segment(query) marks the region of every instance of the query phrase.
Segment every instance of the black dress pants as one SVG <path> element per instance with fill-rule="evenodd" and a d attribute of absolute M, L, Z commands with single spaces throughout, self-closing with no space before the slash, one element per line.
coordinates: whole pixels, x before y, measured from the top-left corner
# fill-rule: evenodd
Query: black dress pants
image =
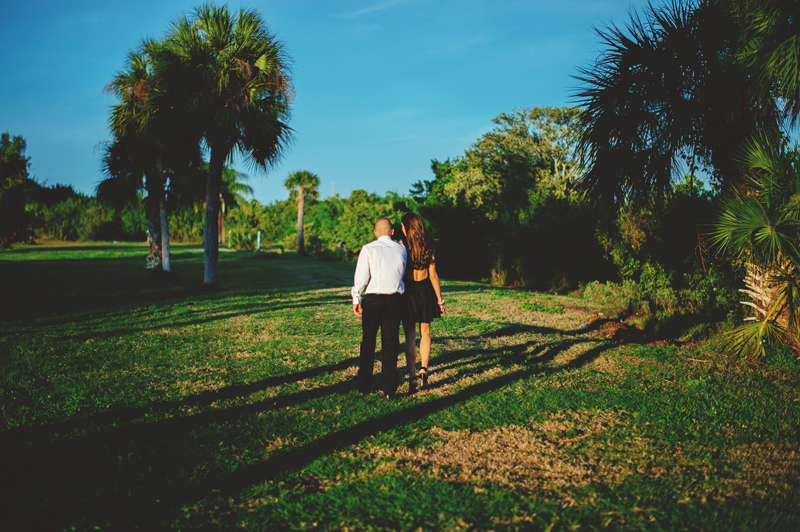
<path fill-rule="evenodd" d="M 399 384 L 399 375 L 397 369 L 397 362 L 399 347 L 399 329 L 401 313 L 401 294 L 386 295 L 380 294 L 366 294 L 362 301 L 362 339 L 360 350 L 358 378 L 358 389 L 363 393 L 369 393 L 371 389 L 371 380 L 373 372 L 377 332 L 380 328 L 382 357 L 381 366 L 384 384 L 384 393 L 393 397 Z"/>

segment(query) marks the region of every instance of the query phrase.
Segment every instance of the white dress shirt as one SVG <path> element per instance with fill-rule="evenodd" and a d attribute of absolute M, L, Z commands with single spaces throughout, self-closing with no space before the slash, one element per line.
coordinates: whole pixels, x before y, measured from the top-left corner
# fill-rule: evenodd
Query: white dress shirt
<path fill-rule="evenodd" d="M 362 294 L 391 294 L 404 292 L 403 276 L 406 264 L 407 254 L 405 247 L 384 235 L 362 247 L 357 262 L 354 278 L 354 286 L 350 289 L 354 305 L 360 304 Z"/>

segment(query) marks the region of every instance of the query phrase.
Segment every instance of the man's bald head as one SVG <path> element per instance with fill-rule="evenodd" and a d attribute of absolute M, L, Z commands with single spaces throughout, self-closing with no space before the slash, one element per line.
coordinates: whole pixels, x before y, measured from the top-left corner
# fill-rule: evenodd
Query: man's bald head
<path fill-rule="evenodd" d="M 374 233 L 376 237 L 385 236 L 391 236 L 393 232 L 391 224 L 389 220 L 385 218 L 379 218 L 375 224 Z"/>

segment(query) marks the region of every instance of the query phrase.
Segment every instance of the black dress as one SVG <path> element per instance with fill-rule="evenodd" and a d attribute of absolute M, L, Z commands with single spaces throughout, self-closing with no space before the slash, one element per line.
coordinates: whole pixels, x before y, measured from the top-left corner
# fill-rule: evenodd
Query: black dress
<path fill-rule="evenodd" d="M 404 318 L 415 323 L 430 323 L 432 320 L 441 316 L 441 312 L 436 294 L 429 277 L 420 281 L 416 281 L 407 278 L 404 282 L 405 286 L 405 313 Z"/>

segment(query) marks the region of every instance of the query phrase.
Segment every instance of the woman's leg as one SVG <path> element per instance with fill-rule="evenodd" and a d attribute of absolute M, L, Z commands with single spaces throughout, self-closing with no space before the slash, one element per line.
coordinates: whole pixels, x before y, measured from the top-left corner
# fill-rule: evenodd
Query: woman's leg
<path fill-rule="evenodd" d="M 419 323 L 420 331 L 420 353 L 421 367 L 427 369 L 431 350 L 431 334 L 430 323 Z"/>
<path fill-rule="evenodd" d="M 403 325 L 405 340 L 405 348 L 407 369 L 410 381 L 416 378 L 416 372 L 415 368 L 416 362 L 416 331 L 414 322 L 408 323 L 404 321 Z"/>

